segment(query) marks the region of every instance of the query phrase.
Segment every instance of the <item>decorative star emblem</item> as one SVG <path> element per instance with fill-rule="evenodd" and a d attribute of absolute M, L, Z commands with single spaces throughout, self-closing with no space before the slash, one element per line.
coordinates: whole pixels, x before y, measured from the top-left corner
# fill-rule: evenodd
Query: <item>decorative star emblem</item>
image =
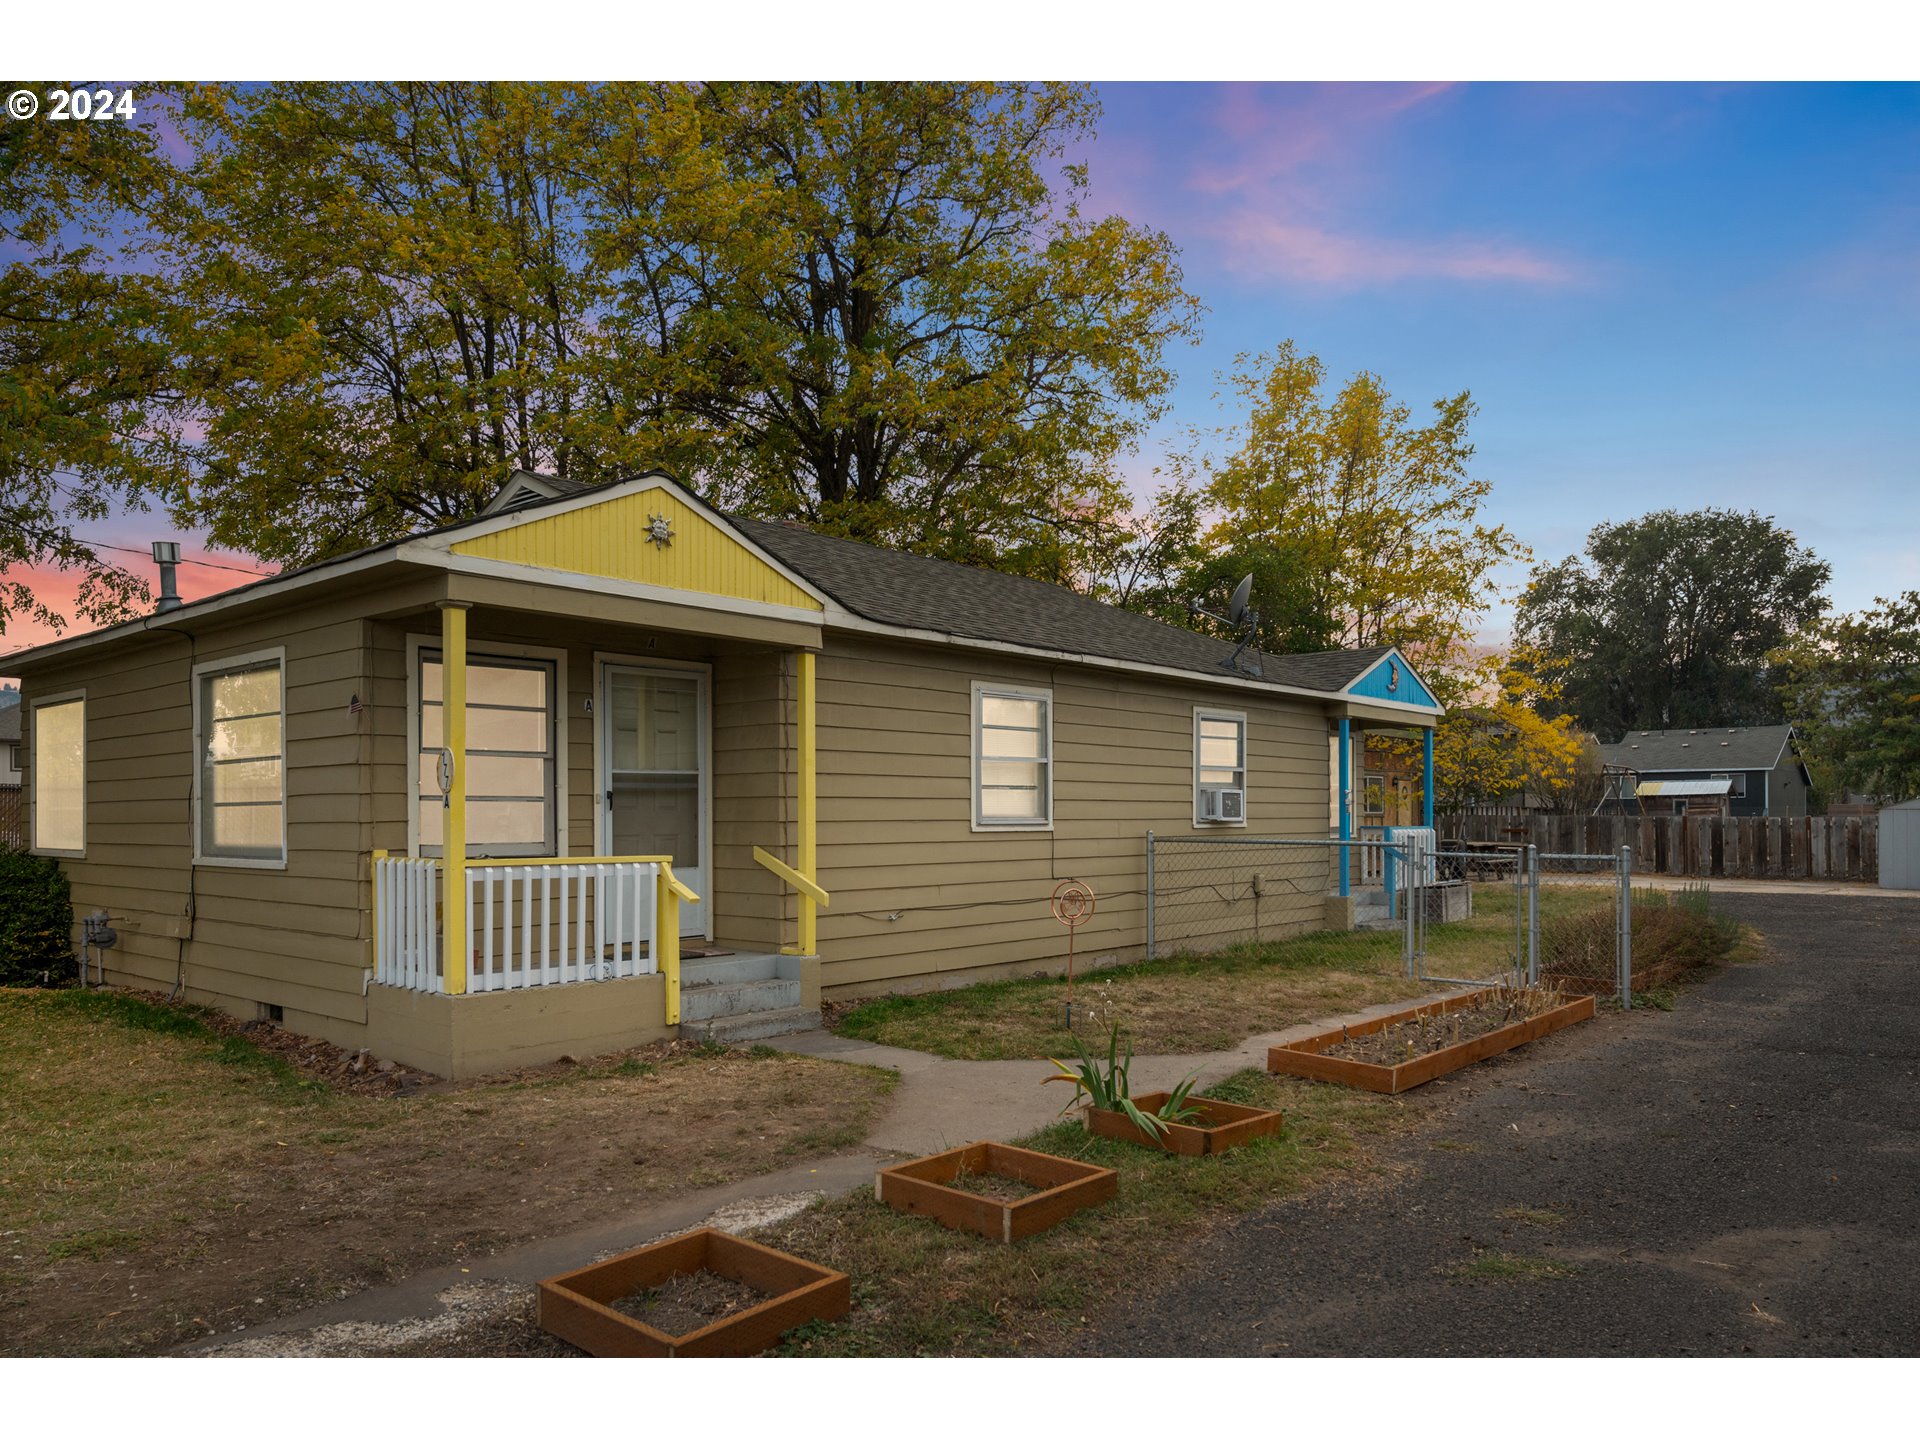
<path fill-rule="evenodd" d="M 663 548 L 671 545 L 674 539 L 671 517 L 664 515 L 650 514 L 648 539 L 652 543 Z"/>

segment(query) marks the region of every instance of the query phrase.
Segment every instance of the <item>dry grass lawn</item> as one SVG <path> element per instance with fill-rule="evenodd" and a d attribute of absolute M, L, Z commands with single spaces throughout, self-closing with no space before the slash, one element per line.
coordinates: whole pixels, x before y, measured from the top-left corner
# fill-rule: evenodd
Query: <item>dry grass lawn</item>
<path fill-rule="evenodd" d="M 677 1192 L 726 1183 L 858 1143 L 894 1074 L 771 1052 L 647 1052 L 382 1098 L 329 1091 L 241 1039 L 222 1039 L 192 1011 L 108 992 L 0 990 L 0 1354 L 151 1353 L 531 1236 L 583 1225 Z"/>
<path fill-rule="evenodd" d="M 1435 989 L 1432 983 L 1404 977 L 1402 935 L 1397 931 L 1317 932 L 1289 940 L 1246 944 L 1204 955 L 1185 954 L 1081 975 L 1076 982 L 1076 1029 L 1091 1039 L 1114 1021 L 1139 1054 L 1195 1054 L 1232 1048 L 1245 1038 L 1381 1003 L 1418 997 Z M 885 997 L 856 1006 L 836 1022 L 841 1034 L 962 1059 L 1015 1059 L 1060 1054 L 1067 1045 L 1064 979 L 1048 977 L 999 982 L 922 995 Z M 1491 976 L 1511 962 L 1515 920 L 1511 886 L 1477 886 L 1473 919 L 1428 928 L 1428 973 L 1472 977 Z M 1550 887 L 1542 889 L 1542 920 L 1612 904 L 1612 892 L 1598 888 Z"/>
<path fill-rule="evenodd" d="M 755 1238 L 850 1274 L 854 1306 L 846 1322 L 789 1335 L 785 1353 L 834 1356 L 991 1355 L 1054 1351 L 1118 1296 L 1137 1295 L 1211 1225 L 1259 1210 L 1323 1180 L 1371 1174 L 1373 1142 L 1417 1124 L 1431 1105 L 1273 1077 L 1248 1069 L 1207 1091 L 1223 1099 L 1285 1111 L 1282 1134 L 1205 1159 L 1184 1159 L 1123 1142 L 1092 1138 L 1077 1121 L 1052 1125 L 1020 1144 L 1118 1170 L 1117 1197 L 1015 1246 L 993 1244 L 890 1209 L 866 1191 L 829 1201 Z"/>

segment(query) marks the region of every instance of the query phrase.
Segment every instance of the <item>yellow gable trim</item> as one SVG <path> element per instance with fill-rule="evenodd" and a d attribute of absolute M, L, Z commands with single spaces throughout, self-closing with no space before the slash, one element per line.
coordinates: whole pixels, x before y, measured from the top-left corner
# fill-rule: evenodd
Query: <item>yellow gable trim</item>
<path fill-rule="evenodd" d="M 667 488 L 658 488 L 571 509 L 558 515 L 539 515 L 485 535 L 451 545 L 456 555 L 659 586 L 734 599 L 818 611 L 823 604 Z M 660 515 L 670 522 L 672 541 L 662 546 L 652 539 L 651 519 Z"/>

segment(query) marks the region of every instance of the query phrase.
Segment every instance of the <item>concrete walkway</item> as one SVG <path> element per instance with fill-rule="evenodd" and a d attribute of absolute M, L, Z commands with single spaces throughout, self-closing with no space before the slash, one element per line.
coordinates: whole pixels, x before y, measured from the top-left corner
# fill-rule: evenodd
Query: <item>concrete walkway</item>
<path fill-rule="evenodd" d="M 784 1219 L 819 1199 L 869 1186 L 880 1165 L 978 1140 L 1012 1141 L 1057 1119 L 1069 1087 L 1042 1083 L 1055 1069 L 1045 1060 L 965 1062 L 816 1031 L 761 1042 L 796 1054 L 896 1069 L 902 1080 L 861 1147 L 807 1164 L 686 1195 L 589 1227 L 438 1268 L 235 1332 L 205 1338 L 182 1348 L 181 1353 L 250 1355 L 373 1354 L 462 1322 L 463 1312 L 486 1308 L 475 1297 L 520 1300 L 535 1281 L 709 1222 L 742 1232 Z M 1250 1038 L 1232 1050 L 1196 1055 L 1135 1057 L 1131 1074 L 1136 1089 L 1163 1087 L 1198 1071 L 1201 1086 L 1248 1067 L 1263 1067 L 1269 1046 L 1416 1002 L 1402 1001 Z"/>

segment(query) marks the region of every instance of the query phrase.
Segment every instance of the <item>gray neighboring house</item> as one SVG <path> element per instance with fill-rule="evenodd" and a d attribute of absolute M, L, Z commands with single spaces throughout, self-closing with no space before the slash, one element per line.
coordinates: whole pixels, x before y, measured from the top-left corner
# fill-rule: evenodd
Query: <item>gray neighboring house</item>
<path fill-rule="evenodd" d="M 15 702 L 0 708 L 0 789 L 19 789 L 22 780 L 21 759 L 21 710 L 17 700 L 17 692 L 12 693 Z"/>
<path fill-rule="evenodd" d="M 1711 728 L 1630 732 L 1621 742 L 1600 747 L 1606 765 L 1629 769 L 1635 773 L 1642 814 L 1657 815 L 1686 813 L 1687 805 L 1724 797 L 1726 813 L 1739 817 L 1772 816 L 1803 817 L 1809 814 L 1810 777 L 1800 758 L 1792 725 Z M 1609 802 L 1608 809 L 1619 809 L 1617 802 Z"/>

